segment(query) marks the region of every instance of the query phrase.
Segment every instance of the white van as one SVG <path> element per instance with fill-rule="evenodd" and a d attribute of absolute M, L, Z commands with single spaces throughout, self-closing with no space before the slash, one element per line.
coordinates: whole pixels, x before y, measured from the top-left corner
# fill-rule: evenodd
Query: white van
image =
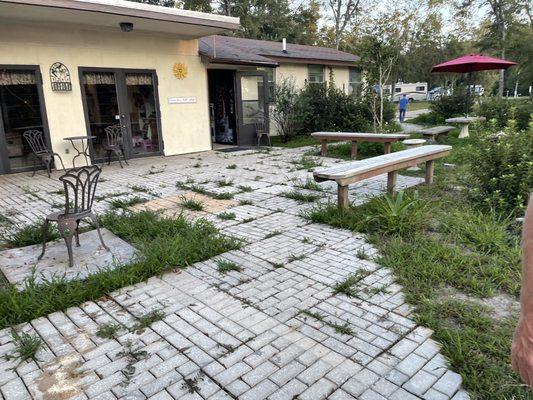
<path fill-rule="evenodd" d="M 401 97 L 405 94 L 409 102 L 417 101 L 426 100 L 428 95 L 428 86 L 426 82 L 407 83 L 399 82 L 395 84 L 394 94 L 391 96 L 392 85 L 383 85 L 383 91 L 384 95 L 390 98 L 392 97 L 392 101 L 398 102 Z"/>

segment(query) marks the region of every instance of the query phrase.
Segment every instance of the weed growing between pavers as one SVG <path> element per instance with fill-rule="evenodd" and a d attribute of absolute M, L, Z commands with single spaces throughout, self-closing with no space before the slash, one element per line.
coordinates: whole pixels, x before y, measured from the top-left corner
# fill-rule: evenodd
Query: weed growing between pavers
<path fill-rule="evenodd" d="M 301 203 L 314 202 L 320 198 L 322 196 L 312 193 L 304 193 L 297 190 L 293 190 L 286 192 L 282 193 L 282 197 L 283 196 L 287 198 L 295 200 Z"/>
<path fill-rule="evenodd" d="M 212 196 L 212 197 L 217 200 L 229 200 L 233 199 L 234 195 L 231 193 L 219 193 Z"/>
<path fill-rule="evenodd" d="M 218 180 L 216 183 L 218 187 L 223 187 L 232 186 L 233 184 L 233 180 L 227 179 L 228 180 L 224 179 L 222 180 Z"/>
<path fill-rule="evenodd" d="M 125 209 L 127 208 L 135 205 L 144 203 L 148 201 L 148 199 L 140 197 L 141 196 L 136 196 L 126 199 L 113 199 L 109 201 L 110 207 L 111 210 L 116 209 Z"/>
<path fill-rule="evenodd" d="M 465 190 L 460 189 L 468 176 L 469 140 L 450 139 L 454 145 L 451 157 L 445 161 L 457 164 L 455 169 L 444 168 L 441 163 L 437 163 L 436 184 L 428 187 L 418 186 L 419 200 L 415 200 L 415 190 L 407 191 L 400 204 L 393 199 L 378 198 L 360 206 L 341 211 L 334 204 L 319 206 L 305 215 L 314 221 L 365 233 L 380 254 L 375 262 L 393 270 L 398 283 L 402 285 L 407 301 L 416 307 L 416 322 L 433 330 L 434 336 L 443 346 L 442 352 L 450 361 L 452 369 L 462 375 L 465 387 L 474 399 L 531 399 L 531 392 L 522 385 L 510 365 L 510 347 L 516 321 L 514 317 L 495 318 L 488 308 L 467 300 L 458 300 L 442 296 L 443 289 L 451 288 L 482 302 L 484 298 L 502 294 L 517 298 L 520 290 L 520 260 L 519 237 L 512 221 L 504 216 L 476 209 Z M 349 285 L 338 285 L 338 291 L 352 293 Z M 372 295 L 373 288 L 362 291 Z M 417 204 L 406 206 L 414 200 Z"/>
<path fill-rule="evenodd" d="M 218 214 L 217 217 L 222 220 L 235 220 L 236 218 L 236 214 L 233 212 L 222 212 Z"/>
<path fill-rule="evenodd" d="M 245 185 L 239 185 L 238 188 L 243 192 L 252 192 L 252 187 Z"/>
<path fill-rule="evenodd" d="M 230 169 L 236 169 L 237 167 L 237 165 L 236 164 L 233 164 L 229 165 L 225 168 Z"/>
<path fill-rule="evenodd" d="M 121 324 L 113 323 L 109 323 L 99 326 L 99 327 L 96 333 L 97 336 L 103 338 L 112 339 L 116 337 L 122 327 L 122 325 Z"/>
<path fill-rule="evenodd" d="M 358 283 L 373 272 L 365 270 L 358 270 L 358 271 L 350 275 L 340 282 L 337 282 L 333 287 L 333 293 L 337 294 L 341 293 L 349 297 L 356 297 L 360 289 L 357 288 Z"/>
<path fill-rule="evenodd" d="M 221 259 L 217 260 L 216 261 L 218 273 L 225 274 L 231 271 L 237 271 L 237 272 L 241 271 L 241 267 L 236 264 L 236 263 L 229 261 Z"/>
<path fill-rule="evenodd" d="M 136 369 L 135 364 L 139 362 L 148 358 L 149 356 L 148 352 L 140 349 L 140 346 L 135 346 L 131 340 L 127 340 L 123 346 L 123 350 L 117 353 L 117 357 L 125 357 L 127 361 L 127 364 L 124 370 L 122 371 L 125 377 L 123 381 L 121 382 L 121 386 L 126 387 L 130 384 L 135 374 Z"/>
<path fill-rule="evenodd" d="M 14 360 L 19 360 L 18 364 L 12 369 L 16 369 L 19 365 L 28 360 L 38 361 L 35 355 L 42 346 L 42 341 L 40 337 L 36 335 L 32 335 L 23 331 L 18 333 L 15 329 L 11 329 L 11 336 L 14 342 L 15 348 L 12 352 L 7 354 L 4 356 L 7 361 Z"/>
<path fill-rule="evenodd" d="M 276 231 L 273 231 L 264 236 L 265 240 L 266 239 L 282 234 L 282 232 L 278 230 L 274 230 Z"/>
<path fill-rule="evenodd" d="M 300 170 L 305 169 L 311 172 L 313 168 L 317 167 L 322 165 L 322 160 L 320 159 L 315 158 L 308 155 L 303 155 L 300 159 L 292 162 L 295 165 L 297 170 Z"/>
<path fill-rule="evenodd" d="M 194 263 L 208 259 L 225 252 L 239 248 L 242 244 L 238 240 L 221 235 L 214 225 L 203 219 L 188 222 L 183 215 L 176 218 L 167 218 L 156 212 L 150 211 L 132 212 L 128 211 L 120 215 L 113 213 L 104 214 L 100 219 L 101 224 L 112 232 L 138 249 L 137 257 L 131 264 L 105 269 L 82 280 L 67 281 L 59 276 L 39 284 L 33 278 L 26 281 L 22 290 L 14 285 L 7 285 L 0 292 L 0 329 L 19 323 L 28 321 L 53 312 L 81 304 L 86 301 L 96 299 L 117 289 L 144 281 L 149 278 L 177 268 L 184 268 Z"/>
<path fill-rule="evenodd" d="M 370 258 L 370 256 L 369 256 L 364 248 L 359 248 L 356 253 L 356 257 L 362 260 L 369 260 Z"/>
<path fill-rule="evenodd" d="M 323 323 L 327 326 L 335 330 L 335 332 L 344 335 L 356 336 L 356 332 L 352 329 L 347 321 L 343 324 L 338 323 L 329 321 L 325 318 L 325 316 L 319 313 L 308 310 L 302 310 L 300 313 L 304 315 L 315 319 Z"/>
<path fill-rule="evenodd" d="M 204 205 L 201 201 L 189 198 L 183 197 L 180 203 L 180 204 L 183 208 L 188 209 L 194 211 L 203 211 L 204 209 Z"/>
<path fill-rule="evenodd" d="M 240 200 L 239 203 L 239 205 L 243 206 L 248 205 L 253 205 L 253 202 L 250 200 Z"/>
<path fill-rule="evenodd" d="M 298 181 L 294 183 L 294 186 L 303 189 L 312 190 L 322 192 L 324 189 L 311 179 L 308 178 L 305 182 Z"/>

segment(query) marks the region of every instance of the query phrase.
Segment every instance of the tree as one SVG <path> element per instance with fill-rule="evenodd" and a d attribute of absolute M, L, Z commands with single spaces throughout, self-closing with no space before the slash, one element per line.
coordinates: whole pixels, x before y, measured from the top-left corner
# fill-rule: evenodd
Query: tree
<path fill-rule="evenodd" d="M 391 83 L 390 79 L 400 57 L 403 46 L 407 39 L 409 32 L 409 21 L 410 17 L 401 10 L 395 10 L 397 11 L 387 12 L 373 19 L 358 45 L 358 53 L 361 57 L 361 61 L 365 72 L 365 79 L 369 87 L 365 91 L 370 98 L 372 109 L 374 126 L 374 130 L 382 129 L 384 120 L 384 110 L 385 100 L 383 90 L 384 85 Z"/>
<path fill-rule="evenodd" d="M 183 0 L 182 7 L 187 10 L 206 12 L 211 13 L 212 11 L 211 2 L 208 0 Z"/>
<path fill-rule="evenodd" d="M 348 28 L 352 27 L 361 9 L 361 0 L 327 0 L 327 3 L 333 15 L 333 21 L 334 45 L 336 49 L 339 49 L 342 36 Z"/>
<path fill-rule="evenodd" d="M 274 106 L 271 112 L 270 117 L 277 128 L 277 132 L 282 136 L 284 144 L 288 141 L 290 136 L 294 135 L 296 124 L 296 110 L 298 106 L 298 97 L 299 93 L 295 85 L 294 78 L 281 78 L 276 84 L 274 96 Z"/>
<path fill-rule="evenodd" d="M 505 60 L 508 43 L 508 33 L 510 28 L 516 21 L 520 12 L 529 10 L 527 1 L 519 0 L 459 0 L 458 9 L 460 13 L 466 13 L 470 12 L 471 8 L 475 7 L 479 8 L 488 7 L 488 20 L 490 28 L 484 42 L 489 43 L 488 47 L 482 45 L 481 48 L 489 49 L 495 46 L 499 49 L 500 57 Z M 504 91 L 505 77 L 505 70 L 500 70 L 500 74 L 498 90 L 498 95 L 501 97 Z"/>

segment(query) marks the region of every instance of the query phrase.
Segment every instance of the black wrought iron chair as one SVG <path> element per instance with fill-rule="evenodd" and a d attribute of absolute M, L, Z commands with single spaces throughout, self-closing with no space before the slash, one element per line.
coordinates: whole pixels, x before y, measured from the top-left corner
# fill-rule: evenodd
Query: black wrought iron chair
<path fill-rule="evenodd" d="M 108 165 L 110 165 L 111 158 L 111 154 L 114 153 L 117 157 L 119 161 L 121 168 L 123 168 L 121 157 L 127 165 L 129 165 L 125 157 L 123 147 L 123 137 L 122 130 L 120 125 L 112 125 L 105 128 L 104 130 L 106 134 L 106 140 L 103 144 L 103 148 L 107 153 Z"/>
<path fill-rule="evenodd" d="M 257 147 L 261 146 L 260 145 L 261 139 L 264 136 L 266 136 L 268 141 L 268 145 L 271 146 L 270 134 L 268 125 L 268 121 L 263 115 L 258 117 L 254 123 L 257 140 Z"/>
<path fill-rule="evenodd" d="M 65 241 L 67 248 L 69 260 L 69 266 L 73 267 L 72 238 L 75 237 L 76 241 L 76 246 L 80 247 L 79 236 L 79 224 L 82 219 L 90 219 L 95 226 L 102 246 L 109 252 L 109 248 L 104 243 L 96 216 L 92 211 L 92 206 L 96 191 L 99 176 L 101 172 L 101 168 L 95 165 L 91 165 L 70 169 L 59 178 L 63 183 L 65 195 L 65 209 L 48 215 L 43 223 L 42 230 L 43 241 L 42 246 L 42 253 L 38 258 L 39 260 L 44 256 L 46 248 L 46 234 L 49 223 L 53 222 L 57 223 L 58 229 L 61 236 Z"/>
<path fill-rule="evenodd" d="M 44 139 L 44 135 L 42 131 L 36 130 L 27 130 L 22 133 L 24 138 L 27 142 L 34 156 L 33 161 L 33 172 L 32 176 L 34 176 L 36 172 L 36 160 L 38 159 L 46 166 L 48 178 L 50 178 L 51 168 L 54 161 L 54 156 L 60 160 L 63 171 L 65 168 L 62 159 L 58 154 L 50 150 L 47 146 Z"/>

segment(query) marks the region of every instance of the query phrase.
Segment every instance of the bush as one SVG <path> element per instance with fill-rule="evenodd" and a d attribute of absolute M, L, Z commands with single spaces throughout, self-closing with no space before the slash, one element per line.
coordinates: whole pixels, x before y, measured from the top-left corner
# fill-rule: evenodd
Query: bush
<path fill-rule="evenodd" d="M 295 117 L 297 120 L 298 133 L 307 134 L 317 131 L 363 131 L 369 129 L 372 120 L 372 116 L 368 107 L 362 100 L 347 94 L 333 85 L 307 84 L 302 90 L 299 95 L 299 99 Z"/>
<path fill-rule="evenodd" d="M 484 100 L 478 107 L 476 111 L 477 115 L 486 117 L 489 120 L 495 120 L 498 128 L 504 128 L 506 125 L 508 120 L 512 119 L 516 121 L 517 127 L 520 130 L 526 130 L 531 119 L 531 114 L 533 114 L 533 103 L 530 99 L 523 100 L 507 99 L 492 97 Z"/>
<path fill-rule="evenodd" d="M 474 101 L 474 97 L 472 94 L 469 98 L 465 89 L 460 87 L 455 89 L 453 94 L 449 96 L 444 96 L 430 104 L 430 108 L 436 115 L 438 117 L 443 120 L 449 118 L 464 115 L 467 111 L 467 103 L 468 105 L 468 113 L 472 112 L 472 108 Z"/>
<path fill-rule="evenodd" d="M 474 187 L 473 194 L 474 199 L 484 205 L 499 211 L 516 214 L 521 212 L 525 207 L 530 193 L 533 187 L 533 145 L 532 141 L 533 123 L 527 131 L 517 131 L 515 122 L 511 121 L 505 130 L 496 132 L 495 126 L 479 135 L 473 148 L 471 159 L 472 183 Z"/>

